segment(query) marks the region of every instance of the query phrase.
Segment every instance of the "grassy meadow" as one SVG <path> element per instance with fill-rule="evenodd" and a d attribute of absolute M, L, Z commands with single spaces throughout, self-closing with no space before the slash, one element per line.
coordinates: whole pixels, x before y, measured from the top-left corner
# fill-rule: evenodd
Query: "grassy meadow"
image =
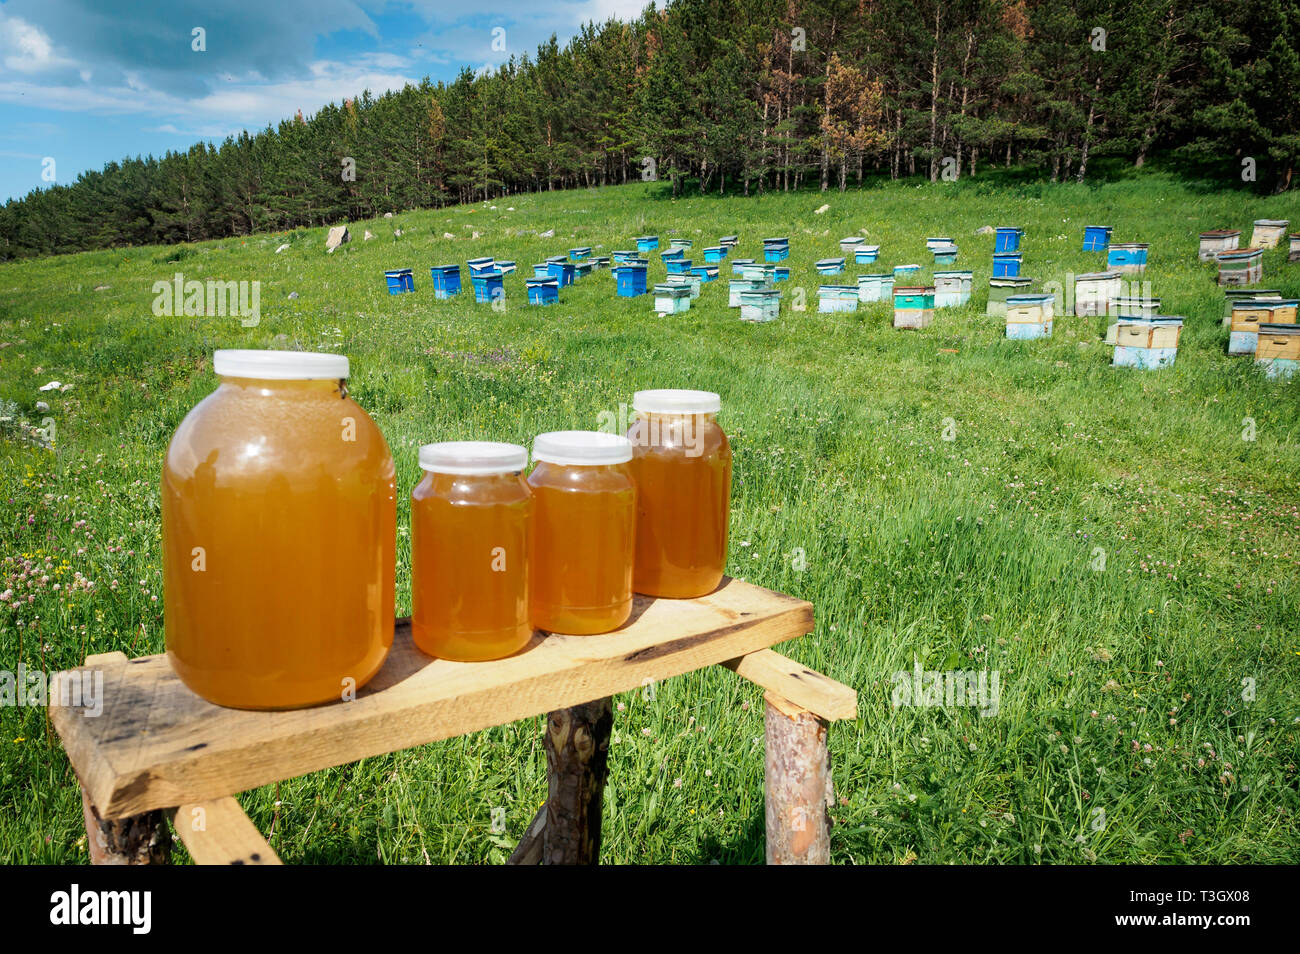
<path fill-rule="evenodd" d="M 860 718 L 831 727 L 839 863 L 1297 863 L 1300 852 L 1300 382 L 1267 382 L 1247 358 L 1228 358 L 1214 265 L 1197 262 L 1197 233 L 1270 218 L 1300 223 L 1300 198 L 1215 191 L 1154 172 L 1101 185 L 1047 185 L 983 177 L 952 184 L 882 183 L 859 191 L 673 200 L 663 183 L 545 194 L 350 224 L 353 242 L 326 256 L 323 229 L 179 246 L 118 249 L 0 266 L 0 499 L 4 499 L 0 668 L 67 669 L 91 652 L 164 650 L 158 483 L 165 446 L 184 414 L 214 387 L 212 350 L 245 347 L 341 351 L 352 360 L 351 392 L 386 433 L 399 477 L 398 613 L 409 613 L 409 493 L 418 478 L 416 447 L 429 441 L 476 438 L 527 443 L 541 430 L 593 427 L 641 387 L 691 387 L 719 391 L 735 458 L 729 573 L 815 603 L 816 632 L 777 649 L 859 691 Z M 540 717 L 246 792 L 240 801 L 287 863 L 483 863 L 503 861 L 546 795 Z M 755 863 L 763 860 L 762 693 L 730 672 L 711 669 L 617 698 L 603 858 L 622 863 Z M 1012 343 L 984 309 L 994 239 L 977 228 L 1009 224 L 1025 229 L 1023 273 L 1045 282 L 1103 268 L 1104 256 L 1080 251 L 1085 224 L 1111 224 L 1114 240 L 1150 242 L 1150 284 L 1165 313 L 1187 316 L 1176 367 L 1153 372 L 1111 368 L 1103 318 L 1058 317 L 1051 340 Z M 684 315 L 657 318 L 650 297 L 616 298 L 610 273 L 594 272 L 546 309 L 525 306 L 524 279 L 534 262 L 582 244 L 606 255 L 646 233 L 693 239 L 695 261 L 721 234 L 740 233 L 736 257 L 760 258 L 763 236 L 789 235 L 791 275 L 776 323 L 744 324 L 726 302 L 729 264 Z M 43 709 L 0 708 L 0 862 L 86 862 L 78 787 Z M 853 233 L 883 246 L 878 265 L 849 267 L 841 280 L 915 261 L 930 275 L 926 235 L 953 235 L 976 284 L 970 306 L 939 311 L 928 330 L 894 331 L 888 303 L 845 314 L 817 314 L 815 262 Z M 262 320 L 252 328 L 231 317 L 154 317 L 152 284 L 181 272 L 187 279 L 260 280 Z M 999 711 L 892 706 L 892 675 L 920 664 L 924 670 L 997 670 Z M 435 302 L 427 268 L 483 255 L 518 261 L 501 311 L 462 297 Z M 1282 248 L 1265 253 L 1263 286 L 1300 297 L 1300 269 Z M 383 269 L 413 267 L 415 294 L 388 296 Z M 493 833 L 492 809 L 505 808 L 506 832 Z M 53 424 L 53 448 L 31 435 Z M 649 281 L 665 273 L 656 252 Z M 802 287 L 808 310 L 790 307 Z"/>

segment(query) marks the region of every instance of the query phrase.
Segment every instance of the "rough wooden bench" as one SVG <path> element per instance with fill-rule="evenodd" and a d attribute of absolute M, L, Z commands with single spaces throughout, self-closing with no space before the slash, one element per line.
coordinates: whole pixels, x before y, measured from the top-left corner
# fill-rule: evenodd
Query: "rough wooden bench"
<path fill-rule="evenodd" d="M 828 859 L 832 792 L 826 736 L 827 722 L 856 716 L 856 692 L 777 654 L 768 647 L 812 631 L 813 607 L 807 602 L 728 578 L 715 592 L 697 600 L 636 599 L 631 621 L 616 632 L 596 637 L 538 633 L 525 651 L 503 660 L 469 664 L 429 658 L 413 646 L 408 619 L 398 620 L 394 644 L 381 672 L 350 701 L 293 711 L 261 712 L 221 708 L 198 698 L 178 680 L 164 654 L 131 659 L 118 652 L 88 657 L 83 668 L 103 672 L 103 712 L 95 718 L 74 707 L 51 707 L 52 718 L 81 786 L 92 862 L 126 864 L 165 861 L 168 855 L 167 817 L 197 863 L 276 864 L 280 861 L 232 796 L 240 792 L 311 772 L 547 713 L 548 797 L 511 858 L 512 863 L 595 863 L 599 855 L 601 807 L 612 721 L 611 696 L 712 665 L 723 665 L 766 690 L 766 851 L 768 863 L 825 863 Z"/>

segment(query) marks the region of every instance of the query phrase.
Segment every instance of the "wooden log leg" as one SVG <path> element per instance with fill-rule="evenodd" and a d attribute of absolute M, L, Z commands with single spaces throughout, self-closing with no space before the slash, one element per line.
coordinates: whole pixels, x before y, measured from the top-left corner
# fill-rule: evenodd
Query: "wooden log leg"
<path fill-rule="evenodd" d="M 91 863 L 95 865 L 130 865 L 163 864 L 170 861 L 170 836 L 162 811 L 157 810 L 126 818 L 105 821 L 82 790 L 83 814 Z"/>
<path fill-rule="evenodd" d="M 601 842 L 602 800 L 607 771 L 608 746 L 612 728 L 612 699 L 607 698 L 548 713 L 545 740 L 548 764 L 548 792 L 541 864 L 595 865 L 598 861 Z"/>
<path fill-rule="evenodd" d="M 834 799 L 827 742 L 827 722 L 817 716 L 770 692 L 765 695 L 765 778 L 766 860 L 768 864 L 828 864 L 830 860 L 830 809 Z"/>

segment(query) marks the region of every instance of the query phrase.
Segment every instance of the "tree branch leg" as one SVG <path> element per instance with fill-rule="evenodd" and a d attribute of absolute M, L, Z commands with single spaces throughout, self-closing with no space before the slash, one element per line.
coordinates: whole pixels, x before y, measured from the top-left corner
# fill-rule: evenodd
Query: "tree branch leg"
<path fill-rule="evenodd" d="M 828 864 L 830 860 L 830 809 L 834 799 L 827 742 L 827 723 L 815 715 L 770 692 L 765 695 L 765 777 L 766 859 L 768 864 Z"/>
<path fill-rule="evenodd" d="M 602 798 L 607 772 L 608 746 L 612 728 L 612 700 L 606 698 L 549 713 L 546 724 L 545 741 L 548 763 L 548 791 L 541 864 L 593 865 L 597 863 L 601 844 Z"/>

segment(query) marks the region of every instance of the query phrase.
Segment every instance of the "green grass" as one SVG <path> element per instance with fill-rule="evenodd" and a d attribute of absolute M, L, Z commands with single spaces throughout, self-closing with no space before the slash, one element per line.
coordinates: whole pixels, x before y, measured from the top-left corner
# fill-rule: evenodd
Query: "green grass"
<path fill-rule="evenodd" d="M 659 184 L 541 195 L 352 225 L 354 243 L 326 257 L 322 230 L 169 248 L 136 248 L 0 266 L 0 398 L 15 403 L 0 452 L 5 581 L 28 605 L 0 608 L 2 666 L 73 667 L 87 652 L 163 650 L 158 481 L 165 444 L 186 411 L 214 387 L 210 353 L 221 346 L 337 349 L 352 358 L 351 391 L 387 434 L 399 471 L 399 613 L 409 611 L 408 495 L 417 478 L 416 446 L 436 439 L 485 438 L 527 443 L 541 430 L 591 426 L 644 386 L 716 389 L 736 455 L 729 573 L 813 601 L 817 631 L 781 651 L 858 689 L 861 718 L 830 729 L 837 797 L 833 849 L 837 862 L 1294 863 L 1299 860 L 1300 596 L 1300 383 L 1267 383 L 1247 359 L 1228 359 L 1213 266 L 1196 262 L 1196 233 L 1268 217 L 1300 222 L 1300 198 L 1209 192 L 1154 173 L 1105 186 L 887 183 L 860 192 L 670 201 Z M 546 794 L 538 718 L 251 791 L 241 802 L 288 862 L 495 862 L 503 859 Z M 618 698 L 603 856 L 613 862 L 760 862 L 763 856 L 762 694 L 727 671 L 708 670 Z M 1100 267 L 1101 256 L 1080 252 L 1084 224 L 1112 224 L 1116 241 L 1150 241 L 1149 279 L 1166 312 L 1188 316 L 1176 367 L 1155 373 L 1111 368 L 1102 319 L 1059 318 L 1050 341 L 1010 342 L 983 310 L 993 236 L 973 234 L 980 225 L 1016 224 L 1026 229 L 1024 273 L 1047 282 Z M 641 233 L 692 237 L 695 253 L 729 231 L 742 234 L 738 257 L 758 257 L 761 237 L 789 234 L 792 272 L 778 323 L 751 326 L 726 307 L 725 273 L 682 317 L 655 318 L 650 298 L 616 299 L 608 273 L 593 274 L 545 310 L 524 306 L 523 280 L 533 262 L 581 243 L 607 255 Z M 0 709 L 0 860 L 73 863 L 86 859 L 75 780 L 41 710 Z M 885 304 L 846 314 L 816 314 L 814 263 L 855 232 L 883 245 L 879 267 L 926 262 L 925 235 L 952 234 L 977 281 L 972 306 L 940 311 L 929 330 L 893 331 Z M 891 674 L 920 660 L 925 669 L 997 669 L 1001 678 L 1000 711 L 984 719 L 971 709 L 891 707 Z M 262 323 L 250 329 L 231 318 L 153 318 L 151 285 L 179 271 L 188 278 L 262 281 Z M 486 254 L 518 260 L 503 313 L 461 299 L 434 302 L 427 266 Z M 1265 254 L 1265 286 L 1300 296 L 1300 269 L 1279 249 Z M 417 293 L 389 298 L 381 271 L 411 265 Z M 19 422 L 56 424 L 54 452 L 23 442 Z M 49 581 L 18 589 L 21 561 L 49 559 Z M 808 312 L 790 311 L 793 288 L 807 289 Z M 492 808 L 506 808 L 506 834 L 491 832 Z M 75 572 L 95 582 L 91 594 L 66 584 Z M 50 379 L 74 385 L 63 392 L 37 392 Z M 1245 417 L 1255 420 L 1256 441 L 1242 440 Z"/>

